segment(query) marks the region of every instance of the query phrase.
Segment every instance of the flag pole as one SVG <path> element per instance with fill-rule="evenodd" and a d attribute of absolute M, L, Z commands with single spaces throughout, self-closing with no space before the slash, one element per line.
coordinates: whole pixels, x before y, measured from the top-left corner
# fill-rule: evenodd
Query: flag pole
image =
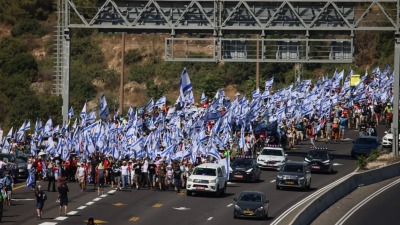
<path fill-rule="evenodd" d="M 259 84 L 260 76 L 259 71 L 260 73 L 259 69 L 260 71 L 259 62 L 259 35 L 257 35 L 256 46 L 256 90 L 259 89 Z"/>

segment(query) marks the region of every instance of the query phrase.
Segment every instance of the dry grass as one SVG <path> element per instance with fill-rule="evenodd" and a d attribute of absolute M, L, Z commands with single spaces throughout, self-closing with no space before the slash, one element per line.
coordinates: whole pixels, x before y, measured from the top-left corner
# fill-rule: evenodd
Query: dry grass
<path fill-rule="evenodd" d="M 391 153 L 386 153 L 378 157 L 377 160 L 373 161 L 374 162 L 369 162 L 366 168 L 368 170 L 380 168 L 385 166 L 390 165 L 397 162 L 400 162 L 400 156 L 394 156 L 393 153 L 389 152 Z"/>

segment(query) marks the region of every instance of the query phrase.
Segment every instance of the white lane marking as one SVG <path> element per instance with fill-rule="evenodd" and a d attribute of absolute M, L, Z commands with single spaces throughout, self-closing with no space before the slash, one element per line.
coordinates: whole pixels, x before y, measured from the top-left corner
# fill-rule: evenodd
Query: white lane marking
<path fill-rule="evenodd" d="M 43 223 L 38 224 L 40 225 L 55 225 L 58 223 L 56 222 L 45 222 Z"/>
<path fill-rule="evenodd" d="M 232 204 L 228 204 L 227 207 L 230 207 L 234 204 L 230 203 Z"/>
<path fill-rule="evenodd" d="M 28 199 L 10 199 L 13 201 L 32 201 L 36 199 L 34 199 L 26 198 Z"/>
<path fill-rule="evenodd" d="M 360 202 L 344 215 L 335 225 L 341 225 L 345 223 L 347 219 L 348 219 L 359 209 L 375 197 L 377 196 L 388 189 L 397 184 L 400 183 L 400 179 L 398 179 L 383 187 L 366 198 Z"/>
<path fill-rule="evenodd" d="M 271 180 L 270 183 L 272 183 L 276 182 L 276 180 Z"/>
<path fill-rule="evenodd" d="M 273 221 L 270 225 L 276 225 L 280 223 L 286 216 L 306 202 L 318 195 L 319 195 L 329 189 L 332 188 L 338 184 L 342 182 L 353 175 L 356 172 L 353 172 L 335 181 L 328 185 L 321 188 L 313 193 L 302 200 L 298 202 L 288 209 Z"/>
<path fill-rule="evenodd" d="M 106 194 L 104 194 L 99 197 L 103 198 L 109 196 Z"/>
<path fill-rule="evenodd" d="M 60 216 L 55 218 L 53 219 L 56 220 L 62 221 L 67 219 L 68 217 L 63 216 Z"/>
<path fill-rule="evenodd" d="M 344 165 L 339 163 L 334 163 L 333 166 L 339 166 Z"/>
<path fill-rule="evenodd" d="M 213 217 L 209 217 L 207 220 L 209 221 L 213 219 Z"/>
<path fill-rule="evenodd" d="M 66 214 L 68 215 L 74 215 L 78 213 L 78 211 L 70 211 L 70 212 Z"/>
<path fill-rule="evenodd" d="M 111 194 L 116 192 L 116 190 L 111 190 L 107 192 L 107 193 Z"/>
<path fill-rule="evenodd" d="M 96 198 L 91 201 L 98 201 L 102 199 L 100 198 Z"/>
<path fill-rule="evenodd" d="M 231 182 L 227 182 L 228 185 L 236 184 L 237 183 Z"/>
<path fill-rule="evenodd" d="M 173 207 L 173 209 L 180 210 L 190 210 L 190 208 L 182 207 L 178 207 L 180 208 Z"/>
<path fill-rule="evenodd" d="M 80 209 L 84 209 L 88 206 L 81 206 L 76 209 L 82 210 Z"/>
<path fill-rule="evenodd" d="M 87 202 L 86 205 L 90 205 L 94 204 L 94 202 Z"/>

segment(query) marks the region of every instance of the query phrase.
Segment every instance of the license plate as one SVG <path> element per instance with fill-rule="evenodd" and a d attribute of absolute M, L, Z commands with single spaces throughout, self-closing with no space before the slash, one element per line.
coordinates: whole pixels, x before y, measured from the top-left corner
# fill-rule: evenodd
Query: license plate
<path fill-rule="evenodd" d="M 197 190 L 204 190 L 206 188 L 204 187 L 196 187 Z"/>
<path fill-rule="evenodd" d="M 245 210 L 244 213 L 245 214 L 249 215 L 253 214 L 253 211 L 249 210 Z"/>
<path fill-rule="evenodd" d="M 284 183 L 292 185 L 295 183 L 292 181 L 287 181 Z"/>
<path fill-rule="evenodd" d="M 234 178 L 243 178 L 243 175 L 234 175 Z"/>
<path fill-rule="evenodd" d="M 320 166 L 312 166 L 312 168 L 316 169 L 320 169 Z"/>
<path fill-rule="evenodd" d="M 267 166 L 274 166 L 274 164 L 267 164 Z"/>

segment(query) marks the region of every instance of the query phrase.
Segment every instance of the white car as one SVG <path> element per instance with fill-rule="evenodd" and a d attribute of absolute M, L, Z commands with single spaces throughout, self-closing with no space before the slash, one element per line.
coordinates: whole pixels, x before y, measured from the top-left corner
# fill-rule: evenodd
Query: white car
<path fill-rule="evenodd" d="M 257 164 L 260 168 L 281 170 L 280 169 L 284 164 L 287 160 L 287 155 L 282 147 L 264 147 L 257 158 Z"/>
<path fill-rule="evenodd" d="M 392 129 L 387 130 L 389 131 L 385 131 L 385 134 L 383 138 L 382 139 L 382 143 L 383 147 L 390 147 L 392 146 L 393 136 Z M 400 133 L 399 135 L 399 141 L 400 139 Z"/>
<path fill-rule="evenodd" d="M 194 168 L 193 173 L 188 177 L 187 181 L 186 190 L 187 196 L 191 196 L 194 192 L 210 192 L 214 193 L 217 197 L 221 195 L 222 197 L 226 190 L 228 177 L 227 176 L 226 169 L 224 165 L 212 163 L 204 163 L 206 164 L 201 164 Z"/>

